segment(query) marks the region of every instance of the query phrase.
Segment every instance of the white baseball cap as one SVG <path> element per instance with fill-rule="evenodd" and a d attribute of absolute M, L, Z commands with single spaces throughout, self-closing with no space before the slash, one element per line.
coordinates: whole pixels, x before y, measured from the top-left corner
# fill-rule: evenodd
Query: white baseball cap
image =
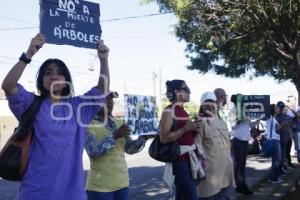
<path fill-rule="evenodd" d="M 211 100 L 216 101 L 217 100 L 216 95 L 212 92 L 206 92 L 202 94 L 200 102 L 202 103 L 206 101 L 207 100 Z"/>

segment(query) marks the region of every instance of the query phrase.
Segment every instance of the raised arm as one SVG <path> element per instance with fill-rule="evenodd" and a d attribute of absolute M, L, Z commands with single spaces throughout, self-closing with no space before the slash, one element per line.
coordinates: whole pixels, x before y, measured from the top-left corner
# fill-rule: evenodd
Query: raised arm
<path fill-rule="evenodd" d="M 2 88 L 5 92 L 7 96 L 14 95 L 18 92 L 17 82 L 18 82 L 26 66 L 31 60 L 31 59 L 36 53 L 43 45 L 45 42 L 45 38 L 42 34 L 38 33 L 31 41 L 29 47 L 25 55 L 22 55 L 23 58 L 20 58 L 20 59 L 13 67 L 6 76 L 2 83 Z"/>
<path fill-rule="evenodd" d="M 101 92 L 104 96 L 105 95 L 108 93 L 110 84 L 110 77 L 108 63 L 109 48 L 105 45 L 103 40 L 102 39 L 99 43 L 97 50 L 98 55 L 100 62 L 100 74 L 98 82 L 98 88 Z"/>

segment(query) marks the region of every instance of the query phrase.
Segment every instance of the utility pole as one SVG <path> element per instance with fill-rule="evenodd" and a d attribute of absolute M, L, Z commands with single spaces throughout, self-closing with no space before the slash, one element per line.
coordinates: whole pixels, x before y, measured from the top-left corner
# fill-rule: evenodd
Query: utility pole
<path fill-rule="evenodd" d="M 156 91 L 156 82 L 157 74 L 154 70 L 153 72 L 153 94 L 155 98 L 155 99 L 157 103 L 157 99 L 156 96 L 157 98 Z"/>
<path fill-rule="evenodd" d="M 124 94 L 127 94 L 127 85 L 125 81 L 124 84 Z"/>
<path fill-rule="evenodd" d="M 159 97 L 157 107 L 158 105 L 159 111 L 159 116 L 161 116 L 161 112 L 163 108 L 162 107 L 162 71 L 160 67 L 159 74 Z"/>

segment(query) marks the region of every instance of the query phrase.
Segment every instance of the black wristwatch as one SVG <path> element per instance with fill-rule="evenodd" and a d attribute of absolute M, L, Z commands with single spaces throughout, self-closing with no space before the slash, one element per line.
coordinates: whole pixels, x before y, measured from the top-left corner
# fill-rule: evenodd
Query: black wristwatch
<path fill-rule="evenodd" d="M 21 61 L 26 62 L 24 63 L 29 64 L 31 61 L 31 59 L 27 58 L 25 53 L 23 52 L 19 59 Z"/>

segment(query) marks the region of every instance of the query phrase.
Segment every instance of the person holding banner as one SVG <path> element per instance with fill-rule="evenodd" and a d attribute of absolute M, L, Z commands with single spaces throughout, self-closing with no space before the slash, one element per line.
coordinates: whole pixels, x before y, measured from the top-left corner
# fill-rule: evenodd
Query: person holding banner
<path fill-rule="evenodd" d="M 196 134 L 194 124 L 191 120 L 188 114 L 184 109 L 183 104 L 189 101 L 190 90 L 185 81 L 176 79 L 174 80 L 166 82 L 167 91 L 166 95 L 170 102 L 170 103 L 162 112 L 160 123 L 160 140 L 163 144 L 176 141 L 179 143 L 180 147 L 184 146 L 186 148 L 190 149 L 188 152 L 181 155 L 177 161 L 173 162 L 171 166 L 173 173 L 175 177 L 176 193 L 176 200 L 197 200 L 196 183 L 196 177 L 193 176 L 192 171 L 192 166 L 190 162 L 190 153 L 193 154 L 195 147 L 195 142 L 194 142 Z"/>
<path fill-rule="evenodd" d="M 131 131 L 130 127 L 126 124 L 124 124 L 122 120 L 114 118 L 112 114 L 114 103 L 113 99 L 118 97 L 118 92 L 109 92 L 106 98 L 106 107 L 101 108 L 100 112 L 95 116 L 88 131 L 85 144 L 85 148 L 90 158 L 90 170 L 87 177 L 86 190 L 88 200 L 128 200 L 129 184 L 129 176 L 124 151 L 128 154 L 133 154 L 139 152 L 144 148 L 146 141 L 146 136 L 139 136 L 137 140 L 131 140 L 129 135 Z"/>
<path fill-rule="evenodd" d="M 239 94 L 231 95 L 231 102 L 235 105 L 231 112 L 231 119 L 234 125 L 232 130 L 232 134 L 233 138 L 231 144 L 232 142 L 232 151 L 234 162 L 234 173 L 236 186 L 236 192 L 246 195 L 253 195 L 253 191 L 251 191 L 245 181 L 245 172 L 248 149 L 248 143 L 251 138 L 250 128 L 256 126 L 260 121 L 251 122 L 249 118 L 245 118 L 245 113 L 242 109 L 242 103 L 243 95 Z"/>
<path fill-rule="evenodd" d="M 58 59 L 49 59 L 44 62 L 39 69 L 36 83 L 39 94 L 43 100 L 34 122 L 33 126 L 35 131 L 31 142 L 29 164 L 20 185 L 16 199 L 19 200 L 41 200 L 50 199 L 65 200 L 69 199 L 76 200 L 85 200 L 84 183 L 84 175 L 82 162 L 82 158 L 85 135 L 85 128 L 100 109 L 107 93 L 106 86 L 109 82 L 109 77 L 108 58 L 109 50 L 102 40 L 98 46 L 97 50 L 101 68 L 98 84 L 82 96 L 73 96 L 73 86 L 70 73 L 64 62 Z M 22 54 L 19 60 L 13 67 L 6 76 L 2 84 L 2 87 L 6 94 L 10 108 L 18 120 L 34 99 L 34 93 L 29 92 L 18 82 L 23 72 L 33 57 L 43 46 L 47 39 L 40 33 L 31 39 L 27 52 Z"/>

